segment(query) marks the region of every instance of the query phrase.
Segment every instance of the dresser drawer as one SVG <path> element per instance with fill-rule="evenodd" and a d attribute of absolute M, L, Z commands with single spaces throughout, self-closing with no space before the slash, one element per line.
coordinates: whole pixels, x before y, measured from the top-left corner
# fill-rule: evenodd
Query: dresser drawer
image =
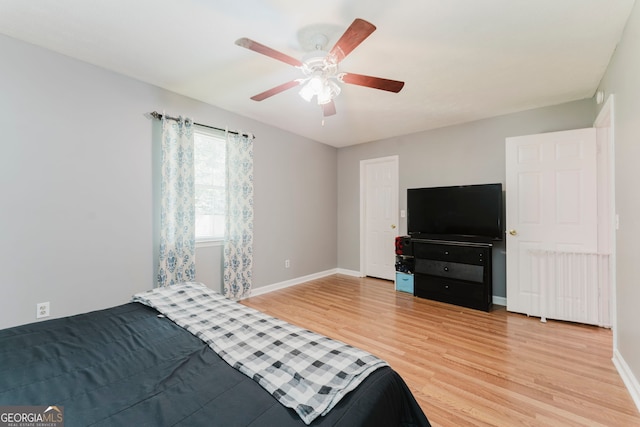
<path fill-rule="evenodd" d="M 484 281 L 484 269 L 483 265 L 464 264 L 452 262 L 422 259 L 416 259 L 415 264 L 415 272 L 442 277 L 481 283 Z"/>
<path fill-rule="evenodd" d="M 481 284 L 462 282 L 431 276 L 426 276 L 416 273 L 414 281 L 414 295 L 416 296 L 477 309 L 488 311 L 491 305 L 489 300 L 490 296 L 486 294 L 486 288 Z"/>
<path fill-rule="evenodd" d="M 491 255 L 490 250 L 485 247 L 464 246 L 444 244 L 437 244 L 414 241 L 413 244 L 414 257 L 417 259 L 421 258 L 425 259 L 454 262 L 478 265 L 485 265 L 488 259 Z"/>

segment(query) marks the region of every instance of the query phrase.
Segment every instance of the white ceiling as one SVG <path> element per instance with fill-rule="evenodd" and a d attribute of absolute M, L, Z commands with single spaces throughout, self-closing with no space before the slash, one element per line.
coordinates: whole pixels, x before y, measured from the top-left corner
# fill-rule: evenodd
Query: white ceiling
<path fill-rule="evenodd" d="M 0 0 L 0 33 L 23 40 L 292 132 L 337 147 L 376 140 L 524 110 L 592 97 L 620 38 L 634 0 L 326 0 L 320 1 L 284 0 Z M 378 28 L 339 65 L 342 71 L 406 81 L 404 89 L 397 94 L 346 84 L 336 101 L 337 114 L 326 119 L 323 127 L 321 110 L 317 105 L 304 102 L 294 88 L 258 103 L 248 98 L 280 84 L 301 77 L 299 69 L 235 45 L 234 40 L 245 36 L 301 60 L 304 54 L 299 35 L 308 36 L 317 26 L 325 29 L 331 47 L 355 18 L 366 19 Z"/>

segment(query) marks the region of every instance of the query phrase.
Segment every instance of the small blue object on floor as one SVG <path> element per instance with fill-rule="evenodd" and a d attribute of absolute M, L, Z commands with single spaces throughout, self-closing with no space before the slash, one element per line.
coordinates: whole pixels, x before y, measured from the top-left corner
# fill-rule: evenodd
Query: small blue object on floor
<path fill-rule="evenodd" d="M 400 272 L 396 272 L 395 288 L 397 292 L 398 291 L 407 292 L 413 294 L 414 292 L 414 278 L 413 274 L 411 274 Z"/>

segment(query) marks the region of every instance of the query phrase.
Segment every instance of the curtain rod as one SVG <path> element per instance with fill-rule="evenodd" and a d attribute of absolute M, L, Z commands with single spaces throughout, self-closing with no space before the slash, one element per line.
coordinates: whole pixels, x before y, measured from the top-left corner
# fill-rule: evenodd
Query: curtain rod
<path fill-rule="evenodd" d="M 250 134 L 242 134 L 236 131 L 227 131 L 227 130 L 212 126 L 194 122 L 194 124 L 203 127 L 233 134 L 254 139 L 254 135 Z M 178 121 L 181 119 L 179 118 L 161 114 L 156 111 L 154 111 L 149 115 L 156 119 L 161 120 L 164 118 L 170 120 Z"/>

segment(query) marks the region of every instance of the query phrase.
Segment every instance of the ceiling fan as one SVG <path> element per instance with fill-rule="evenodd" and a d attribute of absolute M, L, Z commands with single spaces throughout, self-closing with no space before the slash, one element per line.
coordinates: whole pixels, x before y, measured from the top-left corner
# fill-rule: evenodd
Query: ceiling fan
<path fill-rule="evenodd" d="M 315 95 L 318 104 L 322 107 L 324 116 L 330 116 L 336 113 L 334 99 L 341 91 L 340 83 L 352 84 L 397 93 L 403 88 L 404 82 L 359 74 L 340 72 L 338 67 L 339 63 L 372 33 L 377 28 L 372 24 L 358 17 L 349 27 L 329 52 L 324 50 L 328 39 L 324 34 L 317 34 L 313 42 L 317 50 L 306 54 L 302 61 L 247 38 L 239 38 L 235 44 L 286 63 L 300 69 L 305 77 L 282 84 L 252 97 L 251 100 L 260 101 L 297 86 L 302 86 L 299 95 L 309 103 Z"/>

